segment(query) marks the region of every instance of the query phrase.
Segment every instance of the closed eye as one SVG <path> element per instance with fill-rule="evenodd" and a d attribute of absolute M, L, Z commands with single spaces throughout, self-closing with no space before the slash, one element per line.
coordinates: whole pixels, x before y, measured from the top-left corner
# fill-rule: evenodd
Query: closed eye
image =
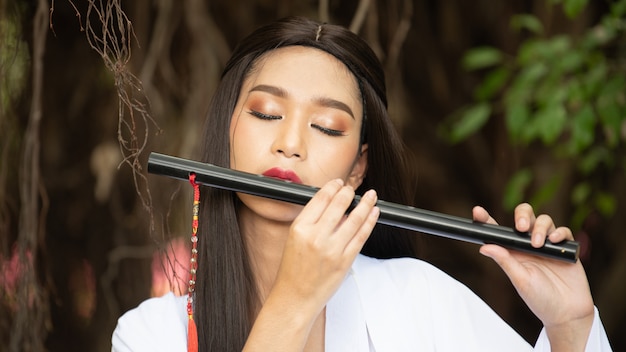
<path fill-rule="evenodd" d="M 278 120 L 282 119 L 282 116 L 273 115 L 267 114 L 260 112 L 252 110 L 251 109 L 248 113 L 260 119 L 265 120 Z"/>
<path fill-rule="evenodd" d="M 343 131 L 326 128 L 316 124 L 313 124 L 310 126 L 316 129 L 317 129 L 323 133 L 328 135 L 331 136 L 342 136 L 344 135 Z"/>

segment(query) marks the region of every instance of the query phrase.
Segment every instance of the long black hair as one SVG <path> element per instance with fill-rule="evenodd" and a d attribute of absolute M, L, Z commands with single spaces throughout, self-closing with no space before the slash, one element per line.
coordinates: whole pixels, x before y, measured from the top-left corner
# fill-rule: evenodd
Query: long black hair
<path fill-rule="evenodd" d="M 373 188 L 381 199 L 402 204 L 412 204 L 414 181 L 407 176 L 406 150 L 388 115 L 384 72 L 378 58 L 364 40 L 344 27 L 319 23 L 304 18 L 290 17 L 260 28 L 241 41 L 234 51 L 223 72 L 221 81 L 211 101 L 204 130 L 202 161 L 229 168 L 229 125 L 243 82 L 261 56 L 274 49 L 289 46 L 303 46 L 316 48 L 332 55 L 345 64 L 357 80 L 363 101 L 364 113 L 363 139 L 368 145 L 368 166 L 366 175 L 357 193 Z M 200 210 L 198 267 L 194 309 L 198 328 L 199 348 L 203 351 L 239 351 L 244 345 L 254 320 L 255 308 L 258 298 L 243 237 L 239 231 L 236 209 L 236 197 L 233 192 L 207 188 L 203 190 Z M 379 258 L 387 258 L 407 256 L 416 257 L 418 249 L 416 235 L 378 224 L 361 252 L 366 255 Z"/>

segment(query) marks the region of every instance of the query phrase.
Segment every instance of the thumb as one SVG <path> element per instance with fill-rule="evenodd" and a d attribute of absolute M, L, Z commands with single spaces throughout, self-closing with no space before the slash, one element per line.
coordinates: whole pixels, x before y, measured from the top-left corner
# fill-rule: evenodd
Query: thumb
<path fill-rule="evenodd" d="M 515 286 L 522 281 L 525 276 L 526 269 L 524 267 L 508 250 L 500 246 L 491 244 L 487 244 L 480 247 L 480 253 L 494 260 L 501 268 L 509 278 L 514 285 Z"/>

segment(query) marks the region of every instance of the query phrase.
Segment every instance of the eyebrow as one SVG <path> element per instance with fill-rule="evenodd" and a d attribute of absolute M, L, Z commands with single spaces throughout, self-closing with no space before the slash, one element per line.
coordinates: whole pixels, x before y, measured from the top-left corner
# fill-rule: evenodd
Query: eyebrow
<path fill-rule="evenodd" d="M 332 108 L 336 109 L 341 110 L 347 113 L 354 119 L 354 115 L 352 111 L 348 105 L 340 101 L 331 98 L 325 97 L 315 97 L 313 100 L 315 104 L 323 107 Z M 271 94 L 280 98 L 285 98 L 289 96 L 288 92 L 283 89 L 279 87 L 269 85 L 265 85 L 261 84 L 251 88 L 249 92 L 259 91 Z"/>

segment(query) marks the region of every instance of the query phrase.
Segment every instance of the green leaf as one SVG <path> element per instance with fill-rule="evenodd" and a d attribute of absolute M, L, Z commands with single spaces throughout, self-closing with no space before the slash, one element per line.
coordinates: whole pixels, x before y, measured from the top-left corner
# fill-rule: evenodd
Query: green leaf
<path fill-rule="evenodd" d="M 584 61 L 584 58 L 582 52 L 572 50 L 565 53 L 561 56 L 559 58 L 555 63 L 556 69 L 563 73 L 567 73 L 575 71 L 581 68 Z"/>
<path fill-rule="evenodd" d="M 589 99 L 597 94 L 606 81 L 608 70 L 606 62 L 603 60 L 598 60 L 597 62 L 593 62 L 592 66 L 589 71 L 581 75 L 581 83 L 586 92 L 585 96 Z"/>
<path fill-rule="evenodd" d="M 598 166 L 604 163 L 607 164 L 610 162 L 611 156 L 608 150 L 604 147 L 599 146 L 594 148 L 584 155 L 581 159 L 578 164 L 579 169 L 583 175 L 587 175 L 594 171 Z"/>
<path fill-rule="evenodd" d="M 617 97 L 622 96 L 626 88 L 626 81 L 624 75 L 615 75 L 610 78 L 603 87 L 600 94 L 603 96 L 607 96 L 614 97 L 615 100 L 617 100 Z"/>
<path fill-rule="evenodd" d="M 615 147 L 619 143 L 622 126 L 626 118 L 626 107 L 624 103 L 624 90 L 626 87 L 625 81 L 623 76 L 619 75 L 611 78 L 604 84 L 600 92 L 596 107 L 602 122 L 607 140 L 608 146 Z"/>
<path fill-rule="evenodd" d="M 483 81 L 476 89 L 474 95 L 476 100 L 487 100 L 493 97 L 504 85 L 508 79 L 510 72 L 507 68 L 503 67 L 499 67 L 492 71 L 487 74 Z"/>
<path fill-rule="evenodd" d="M 543 106 L 559 104 L 564 103 L 567 98 L 568 88 L 565 84 L 560 82 L 562 77 L 559 72 L 553 69 L 539 84 L 535 91 L 535 99 L 538 105 Z"/>
<path fill-rule="evenodd" d="M 573 204 L 578 205 L 587 202 L 592 192 L 592 188 L 589 182 L 579 182 L 573 189 L 571 195 L 571 200 Z"/>
<path fill-rule="evenodd" d="M 530 39 L 521 43 L 517 56 L 517 61 L 520 66 L 523 66 L 533 62 L 541 57 L 540 53 L 541 53 L 540 47 L 545 45 L 544 40 L 534 39 Z"/>
<path fill-rule="evenodd" d="M 587 103 L 587 101 L 584 88 L 578 79 L 574 79 L 569 81 L 567 87 L 568 92 L 567 93 L 567 100 L 568 108 L 575 110 L 580 108 L 582 105 Z"/>
<path fill-rule="evenodd" d="M 504 93 L 504 103 L 506 106 L 523 105 L 530 104 L 532 97 L 532 85 L 528 84 L 528 83 L 518 79 L 516 79 Z"/>
<path fill-rule="evenodd" d="M 604 192 L 601 192 L 595 195 L 594 203 L 599 212 L 604 216 L 609 217 L 613 215 L 617 206 L 617 201 L 614 195 L 608 194 Z"/>
<path fill-rule="evenodd" d="M 534 126 L 536 129 L 544 144 L 549 145 L 553 144 L 558 137 L 562 134 L 566 123 L 566 111 L 562 104 L 552 104 L 538 111 L 533 122 Z"/>
<path fill-rule="evenodd" d="M 498 49 L 491 47 L 478 47 L 469 50 L 463 57 L 463 67 L 468 71 L 480 69 L 493 66 L 501 62 L 502 58 L 502 53 Z"/>
<path fill-rule="evenodd" d="M 453 126 L 450 134 L 450 138 L 453 143 L 456 143 L 463 140 L 480 129 L 487 121 L 491 113 L 491 106 L 487 103 L 479 103 L 461 112 L 460 120 Z"/>
<path fill-rule="evenodd" d="M 570 49 L 571 45 L 571 40 L 569 36 L 565 35 L 558 35 L 546 41 L 548 42 L 544 49 L 545 50 L 544 54 L 551 59 L 560 59 L 560 55 L 566 52 Z"/>
<path fill-rule="evenodd" d="M 625 15 L 626 15 L 626 1 L 615 1 L 611 6 L 611 7 L 610 11 L 613 17 L 619 18 Z"/>
<path fill-rule="evenodd" d="M 623 114 L 622 110 L 617 105 L 613 104 L 609 104 L 597 109 L 600 116 L 604 126 L 604 135 L 606 138 L 606 143 L 609 147 L 614 148 L 619 144 L 620 139 L 622 114 Z"/>
<path fill-rule="evenodd" d="M 509 134 L 514 141 L 520 140 L 524 128 L 527 124 L 529 119 L 530 114 L 527 105 L 523 104 L 515 104 L 507 107 L 506 114 L 506 124 Z"/>
<path fill-rule="evenodd" d="M 524 67 L 515 77 L 510 86 L 505 93 L 504 99 L 504 103 L 508 106 L 522 104 L 530 104 L 535 91 L 537 82 L 548 72 L 548 67 L 542 62 L 537 62 Z"/>
<path fill-rule="evenodd" d="M 517 85 L 517 83 L 525 85 L 533 84 L 542 77 L 549 72 L 549 67 L 545 63 L 541 61 L 537 61 L 524 67 L 519 73 L 515 82 Z"/>
<path fill-rule="evenodd" d="M 529 14 L 519 14 L 512 17 L 511 23 L 511 27 L 519 31 L 520 30 L 525 29 L 533 33 L 538 35 L 543 33 L 543 26 L 536 16 Z"/>
<path fill-rule="evenodd" d="M 531 182 L 533 178 L 532 172 L 528 169 L 523 169 L 516 172 L 510 179 L 507 184 L 505 188 L 503 203 L 503 207 L 508 211 L 513 210 L 518 204 L 522 203 L 524 198 L 524 194 L 527 188 Z"/>
<path fill-rule="evenodd" d="M 569 18 L 573 18 L 577 16 L 585 7 L 587 3 L 587 0 L 564 0 L 564 5 L 563 3 L 565 13 Z"/>
<path fill-rule="evenodd" d="M 569 142 L 569 151 L 570 155 L 577 155 L 582 151 L 591 146 L 595 138 L 595 128 L 596 118 L 592 106 L 586 103 L 585 106 L 573 115 L 571 121 L 571 136 Z"/>
<path fill-rule="evenodd" d="M 571 38 L 565 35 L 559 35 L 548 39 L 530 39 L 522 43 L 518 52 L 517 58 L 517 62 L 522 66 L 530 65 L 539 61 L 544 60 L 549 61 L 558 60 L 562 54 L 571 49 Z"/>

